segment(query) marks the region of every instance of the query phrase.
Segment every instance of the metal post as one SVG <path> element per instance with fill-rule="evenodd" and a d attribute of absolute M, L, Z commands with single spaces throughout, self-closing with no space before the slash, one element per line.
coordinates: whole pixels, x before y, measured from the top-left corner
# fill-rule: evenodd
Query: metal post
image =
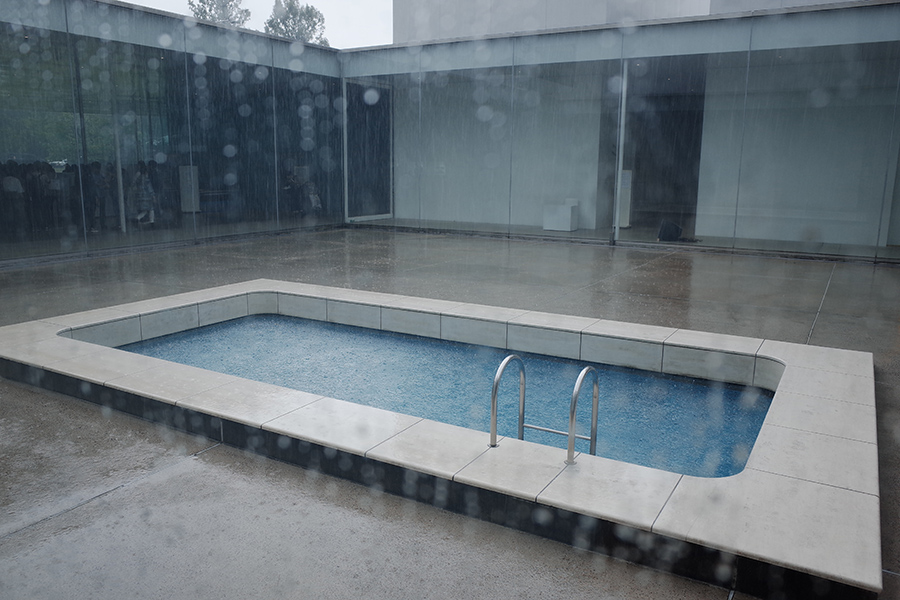
<path fill-rule="evenodd" d="M 497 447 L 497 398 L 500 380 L 508 364 L 514 360 L 518 361 L 520 368 L 519 407 L 518 439 L 524 439 L 524 420 L 525 398 L 525 368 L 524 363 L 519 355 L 508 355 L 501 363 L 495 375 L 492 388 L 491 403 L 490 432 L 490 447 Z"/>
<path fill-rule="evenodd" d="M 591 437 L 591 453 L 593 454 L 596 449 L 596 423 L 598 414 L 599 394 L 599 388 L 597 371 L 594 367 L 588 366 L 581 371 L 578 377 L 573 391 L 569 414 L 568 445 L 566 464 L 572 465 L 575 464 L 574 455 L 574 450 L 576 435 L 576 412 L 579 393 L 585 377 L 592 372 L 594 373 L 594 392 L 593 401 Z"/>

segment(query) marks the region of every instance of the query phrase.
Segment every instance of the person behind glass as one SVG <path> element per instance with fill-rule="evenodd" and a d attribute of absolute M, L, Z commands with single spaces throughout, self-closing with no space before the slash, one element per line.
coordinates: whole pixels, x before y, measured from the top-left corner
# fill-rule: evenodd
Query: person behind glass
<path fill-rule="evenodd" d="M 101 164 L 96 161 L 91 163 L 87 171 L 86 184 L 87 198 L 88 196 L 91 222 L 90 233 L 98 233 L 102 227 L 104 204 L 108 183 L 103 174 Z"/>
<path fill-rule="evenodd" d="M 135 217 L 138 223 L 145 224 L 151 224 L 155 223 L 155 206 L 156 202 L 155 195 L 146 164 L 142 161 L 138 161 L 135 175 L 130 186 L 133 210 L 137 213 Z"/>
<path fill-rule="evenodd" d="M 20 241 L 24 240 L 27 236 L 28 224 L 28 217 L 25 190 L 20 177 L 20 168 L 15 162 L 10 160 L 6 165 L 0 165 L 0 188 L 2 192 L 0 206 L 0 234 L 10 234 Z"/>

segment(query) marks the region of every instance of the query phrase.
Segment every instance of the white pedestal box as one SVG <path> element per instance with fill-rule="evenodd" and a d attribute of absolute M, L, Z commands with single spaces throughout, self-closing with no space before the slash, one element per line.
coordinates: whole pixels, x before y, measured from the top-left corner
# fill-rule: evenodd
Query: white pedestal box
<path fill-rule="evenodd" d="M 554 231 L 574 231 L 578 229 L 578 201 L 574 199 L 565 199 L 567 200 L 549 202 L 544 205 L 543 214 L 543 229 Z"/>

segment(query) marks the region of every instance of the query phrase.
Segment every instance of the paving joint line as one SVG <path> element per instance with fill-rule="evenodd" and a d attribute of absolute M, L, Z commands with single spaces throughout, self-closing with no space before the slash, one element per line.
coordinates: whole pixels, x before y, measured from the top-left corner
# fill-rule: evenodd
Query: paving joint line
<path fill-rule="evenodd" d="M 820 314 L 835 271 L 837 265 L 836 263 L 832 265 L 832 269 L 818 308 L 812 324 L 807 338 L 806 345 L 809 345 Z"/>
<path fill-rule="evenodd" d="M 148 472 L 141 475 L 79 502 L 74 505 L 42 518 L 0 536 L 0 541 L 5 540 L 26 530 L 46 522 L 73 511 L 94 501 L 128 486 L 136 482 L 181 463 L 186 459 L 193 458 L 198 456 L 221 445 L 221 441 L 214 444 L 173 463 Z"/>
<path fill-rule="evenodd" d="M 72 506 L 42 518 L 36 521 L 29 523 L 18 529 L 0 536 L 0 541 L 7 539 L 21 532 L 45 522 L 75 510 L 104 496 L 112 493 L 128 485 L 126 482 L 115 487 L 102 492 L 90 498 L 84 500 Z"/>

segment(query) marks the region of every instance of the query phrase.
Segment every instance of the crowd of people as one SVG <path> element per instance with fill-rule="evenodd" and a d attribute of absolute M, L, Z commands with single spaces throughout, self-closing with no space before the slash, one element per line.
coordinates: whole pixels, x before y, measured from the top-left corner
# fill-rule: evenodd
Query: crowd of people
<path fill-rule="evenodd" d="M 0 164 L 0 240 L 21 241 L 78 235 L 85 232 L 99 233 L 105 229 L 119 229 L 121 221 L 120 207 L 124 204 L 125 220 L 137 226 L 155 226 L 160 220 L 169 221 L 176 219 L 180 212 L 175 209 L 177 186 L 174 170 L 151 160 L 147 163 L 140 161 L 121 170 L 121 178 L 117 177 L 116 169 L 110 162 L 104 165 L 98 162 L 82 165 L 65 164 L 56 168 L 45 160 L 25 163 L 10 160 Z"/>

